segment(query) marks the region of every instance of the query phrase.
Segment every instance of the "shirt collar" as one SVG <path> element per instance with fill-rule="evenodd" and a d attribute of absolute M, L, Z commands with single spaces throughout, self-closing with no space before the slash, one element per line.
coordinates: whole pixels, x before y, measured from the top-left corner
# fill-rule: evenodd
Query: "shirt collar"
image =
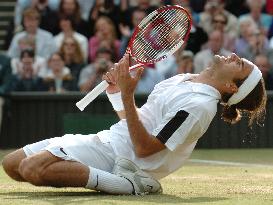
<path fill-rule="evenodd" d="M 198 93 L 200 93 L 211 96 L 219 100 L 221 99 L 221 95 L 219 91 L 215 88 L 214 87 L 207 84 L 202 83 L 198 83 L 189 81 L 186 80 L 191 79 L 190 78 L 192 74 L 185 74 L 184 77 L 183 81 L 185 82 L 186 81 L 189 83 L 193 84 L 192 85 L 191 87 L 192 87 L 193 92 Z"/>

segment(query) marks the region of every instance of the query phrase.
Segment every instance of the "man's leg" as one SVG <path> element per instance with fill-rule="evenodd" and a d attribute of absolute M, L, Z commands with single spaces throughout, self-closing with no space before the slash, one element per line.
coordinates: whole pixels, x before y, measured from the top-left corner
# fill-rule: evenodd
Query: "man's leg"
<path fill-rule="evenodd" d="M 4 157 L 3 162 L 2 160 L 2 165 L 5 172 L 13 179 L 17 181 L 25 181 L 20 174 L 18 170 L 20 164 L 22 160 L 26 158 L 26 155 L 23 149 L 19 149 L 15 151 L 10 153 Z"/>
<path fill-rule="evenodd" d="M 60 158 L 55 156 L 47 151 L 42 151 L 30 156 L 22 160 L 19 166 L 19 172 L 22 177 L 28 182 L 34 185 L 41 186 L 69 187 L 84 187 L 87 182 L 89 174 L 89 168 L 81 163 L 72 161 L 66 161 Z"/>
<path fill-rule="evenodd" d="M 55 156 L 47 151 L 42 151 L 36 154 L 35 154 L 23 159 L 19 167 L 19 172 L 22 177 L 28 182 L 34 185 L 39 186 L 69 187 L 83 187 L 108 193 L 115 194 L 133 194 L 133 187 L 130 181 L 129 181 L 123 177 L 117 176 L 108 172 L 91 167 L 89 167 L 81 163 L 72 161 L 66 161 L 60 158 Z"/>

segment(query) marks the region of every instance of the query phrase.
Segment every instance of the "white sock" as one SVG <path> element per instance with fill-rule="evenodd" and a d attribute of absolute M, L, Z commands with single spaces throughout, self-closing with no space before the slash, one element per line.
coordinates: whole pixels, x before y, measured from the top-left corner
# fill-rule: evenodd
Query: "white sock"
<path fill-rule="evenodd" d="M 87 183 L 86 188 L 101 191 L 112 194 L 133 194 L 133 185 L 126 179 L 105 171 L 101 170 L 91 167 L 89 167 L 89 178 Z"/>

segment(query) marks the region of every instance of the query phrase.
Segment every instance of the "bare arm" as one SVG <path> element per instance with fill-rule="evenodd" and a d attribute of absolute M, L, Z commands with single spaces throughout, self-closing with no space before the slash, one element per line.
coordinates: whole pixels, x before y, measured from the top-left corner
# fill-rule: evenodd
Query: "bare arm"
<path fill-rule="evenodd" d="M 142 72 L 143 68 L 138 70 L 135 77 L 131 77 L 128 70 L 129 64 L 129 57 L 127 54 L 119 63 L 117 66 L 118 73 L 117 74 L 117 82 L 120 88 L 123 102 L 125 110 L 125 114 L 130 135 L 133 144 L 135 149 L 135 153 L 136 153 L 138 157 L 146 157 L 153 154 L 158 152 L 166 148 L 164 144 L 163 144 L 156 138 L 148 133 L 139 118 L 137 112 L 134 99 L 134 91 L 139 80 Z"/>

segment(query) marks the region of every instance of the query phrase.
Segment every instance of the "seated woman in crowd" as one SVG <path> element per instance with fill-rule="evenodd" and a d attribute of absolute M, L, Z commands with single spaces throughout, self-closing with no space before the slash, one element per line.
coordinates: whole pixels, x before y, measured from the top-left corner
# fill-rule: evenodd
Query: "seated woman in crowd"
<path fill-rule="evenodd" d="M 43 80 L 44 80 L 44 83 L 47 88 L 47 90 L 52 92 L 61 93 L 67 91 L 72 91 L 77 89 L 76 83 L 72 76 L 70 71 L 69 68 L 65 67 L 64 60 L 61 54 L 59 53 L 55 53 L 49 58 L 48 63 L 48 68 L 49 68 L 47 73 Z"/>
<path fill-rule="evenodd" d="M 61 30 L 61 32 L 53 38 L 58 49 L 60 49 L 60 47 L 65 37 L 72 37 L 76 39 L 79 44 L 84 55 L 85 62 L 87 62 L 88 54 L 88 39 L 83 35 L 75 31 L 76 26 L 75 21 L 72 16 L 65 16 L 63 15 L 59 17 L 59 23 Z"/>
<path fill-rule="evenodd" d="M 90 38 L 89 43 L 89 61 L 94 62 L 96 55 L 97 49 L 101 46 L 101 42 L 103 41 L 108 43 L 110 47 L 114 49 L 115 61 L 119 60 L 121 56 L 120 55 L 119 50 L 120 52 L 120 44 L 121 46 L 120 40 L 117 39 L 116 30 L 112 20 L 105 16 L 100 16 L 97 20 L 95 26 L 95 35 Z"/>
<path fill-rule="evenodd" d="M 65 37 L 60 48 L 60 53 L 64 58 L 65 66 L 66 66 L 70 69 L 72 76 L 76 81 L 78 80 L 81 69 L 85 66 L 85 63 L 83 54 L 79 44 L 74 37 Z"/>

